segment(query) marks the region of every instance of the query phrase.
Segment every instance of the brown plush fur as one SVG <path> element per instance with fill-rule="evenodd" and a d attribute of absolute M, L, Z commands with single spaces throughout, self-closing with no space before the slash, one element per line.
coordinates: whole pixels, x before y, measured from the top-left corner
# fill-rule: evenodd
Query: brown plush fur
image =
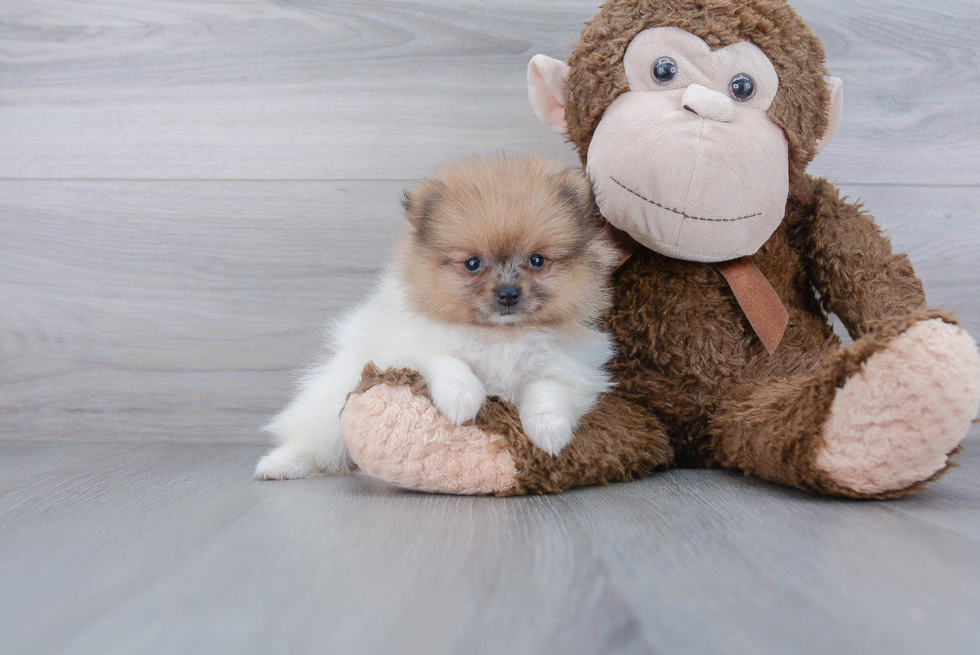
<path fill-rule="evenodd" d="M 675 26 L 692 32 L 716 49 L 742 40 L 753 42 L 769 56 L 779 76 L 780 87 L 768 115 L 785 131 L 790 153 L 790 194 L 782 224 L 753 258 L 789 311 L 789 323 L 780 347 L 770 356 L 754 333 L 727 283 L 713 265 L 671 259 L 641 247 L 613 278 L 614 306 L 606 321 L 620 352 L 611 364 L 617 386 L 584 421 L 571 446 L 554 460 L 536 449 L 520 431 L 515 411 L 502 403 L 490 403 L 481 417 L 495 434 L 504 434 L 520 475 L 514 493 L 561 491 L 569 486 L 641 477 L 663 466 L 725 466 L 813 492 L 851 497 L 893 498 L 920 488 L 924 482 L 881 494 L 864 494 L 841 488 L 815 467 L 815 454 L 822 444 L 821 430 L 838 389 L 861 369 L 863 363 L 918 321 L 933 318 L 956 322 L 942 312 L 926 310 L 923 289 L 906 255 L 892 253 L 889 241 L 860 206 L 845 202 L 832 184 L 804 173 L 827 124 L 828 97 L 821 44 L 789 6 L 781 0 L 609 0 L 587 27 L 571 55 L 565 108 L 569 134 L 584 163 L 592 135 L 606 107 L 628 88 L 621 61 L 631 38 L 648 27 Z M 837 314 L 856 343 L 843 349 L 828 322 L 828 311 Z"/>
<path fill-rule="evenodd" d="M 404 198 L 404 205 L 414 231 L 398 253 L 400 268 L 420 312 L 444 321 L 483 326 L 555 327 L 572 322 L 580 324 L 598 320 L 609 305 L 608 275 L 616 260 L 616 253 L 598 236 L 601 224 L 596 214 L 590 185 L 585 176 L 544 158 L 502 157 L 464 159 L 442 167 Z M 496 291 L 504 284 L 521 289 L 521 299 L 502 320 Z M 477 256 L 483 264 L 479 272 L 467 272 L 463 262 Z M 527 264 L 530 257 L 536 253 L 544 257 L 544 266 L 537 270 Z"/>

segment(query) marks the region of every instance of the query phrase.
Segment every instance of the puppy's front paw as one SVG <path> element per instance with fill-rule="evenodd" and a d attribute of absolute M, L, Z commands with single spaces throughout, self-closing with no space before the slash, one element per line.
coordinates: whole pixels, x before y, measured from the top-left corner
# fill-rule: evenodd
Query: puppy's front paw
<path fill-rule="evenodd" d="M 557 456 L 566 445 L 572 440 L 574 426 L 565 418 L 558 414 L 540 413 L 521 416 L 522 426 L 525 433 L 538 447 L 553 456 Z"/>
<path fill-rule="evenodd" d="M 285 446 L 277 448 L 266 455 L 259 461 L 254 474 L 257 479 L 272 480 L 299 479 L 308 476 L 314 468 L 314 459 Z"/>
<path fill-rule="evenodd" d="M 454 424 L 459 425 L 471 421 L 475 418 L 486 399 L 486 392 L 481 382 L 473 374 L 467 376 L 456 376 L 440 378 L 429 383 L 431 397 L 436 408 Z"/>

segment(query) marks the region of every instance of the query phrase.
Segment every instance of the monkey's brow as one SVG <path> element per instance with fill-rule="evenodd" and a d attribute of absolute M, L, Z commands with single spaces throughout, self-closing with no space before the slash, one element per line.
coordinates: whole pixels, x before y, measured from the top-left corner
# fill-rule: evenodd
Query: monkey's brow
<path fill-rule="evenodd" d="M 610 176 L 610 179 L 625 190 L 647 202 L 670 212 L 675 213 L 694 220 L 713 222 L 729 222 L 738 221 L 762 215 L 762 211 L 753 214 L 732 218 L 707 218 L 690 215 L 678 209 L 667 207 L 653 200 L 647 198 L 636 191 L 628 187 L 614 177 Z"/>

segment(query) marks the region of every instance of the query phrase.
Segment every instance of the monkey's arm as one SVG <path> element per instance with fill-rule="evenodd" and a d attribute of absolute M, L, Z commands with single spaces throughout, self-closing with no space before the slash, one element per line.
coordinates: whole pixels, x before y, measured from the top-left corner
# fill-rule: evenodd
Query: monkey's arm
<path fill-rule="evenodd" d="M 871 216 L 862 210 L 861 205 L 842 201 L 838 188 L 825 180 L 806 176 L 789 197 L 788 213 L 810 280 L 820 294 L 824 308 L 838 316 L 852 337 L 856 339 L 868 333 L 874 324 L 883 319 L 904 315 L 926 304 L 923 288 L 906 254 L 893 254 L 889 239 L 883 235 Z"/>

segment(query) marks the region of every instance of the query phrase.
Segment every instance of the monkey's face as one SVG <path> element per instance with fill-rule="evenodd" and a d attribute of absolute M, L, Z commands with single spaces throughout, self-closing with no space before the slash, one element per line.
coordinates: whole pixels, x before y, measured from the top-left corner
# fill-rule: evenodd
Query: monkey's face
<path fill-rule="evenodd" d="M 677 27 L 650 28 L 636 35 L 625 52 L 624 65 L 630 89 L 610 103 L 596 129 L 588 151 L 587 167 L 603 217 L 650 249 L 675 258 L 704 262 L 724 261 L 756 252 L 782 221 L 788 192 L 788 145 L 784 134 L 766 113 L 776 95 L 780 79 L 767 56 L 757 46 L 743 41 L 713 52 L 703 40 Z"/>

